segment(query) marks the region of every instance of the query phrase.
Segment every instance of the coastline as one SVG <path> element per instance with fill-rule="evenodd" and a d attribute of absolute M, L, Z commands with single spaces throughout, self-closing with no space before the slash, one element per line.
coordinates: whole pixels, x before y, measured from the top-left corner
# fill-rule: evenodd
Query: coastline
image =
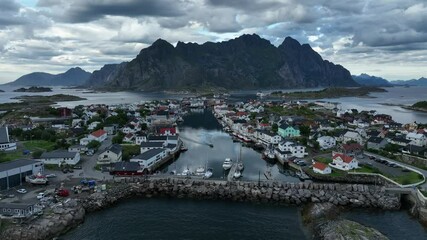
<path fill-rule="evenodd" d="M 5 240 L 26 239 L 30 240 L 54 238 L 61 235 L 77 226 L 84 221 L 84 216 L 88 213 L 105 209 L 125 199 L 133 197 L 143 198 L 162 197 L 214 200 L 275 204 L 287 206 L 292 205 L 300 206 L 310 203 L 330 203 L 336 206 L 344 206 L 356 208 L 376 208 L 386 210 L 393 210 L 400 209 L 400 197 L 394 194 L 387 193 L 385 187 L 359 184 L 294 183 L 278 182 L 233 182 L 209 180 L 200 180 L 180 178 L 125 178 L 107 181 L 108 189 L 104 192 L 96 192 L 84 197 L 64 201 L 63 205 L 55 210 L 49 211 L 50 215 L 46 214 L 28 225 L 16 225 L 10 226 L 0 234 L 1 239 Z M 31 235 L 27 230 L 31 228 Z"/>

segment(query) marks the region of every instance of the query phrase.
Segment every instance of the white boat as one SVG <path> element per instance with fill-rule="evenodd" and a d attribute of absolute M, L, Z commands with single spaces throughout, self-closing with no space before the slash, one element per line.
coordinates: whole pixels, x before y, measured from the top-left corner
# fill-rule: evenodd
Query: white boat
<path fill-rule="evenodd" d="M 191 174 L 190 170 L 187 168 L 188 169 L 184 169 L 184 172 L 183 170 L 182 175 L 187 176 Z"/>
<path fill-rule="evenodd" d="M 204 175 L 205 173 L 205 168 L 201 166 L 202 167 L 198 167 L 195 172 L 196 175 Z"/>
<path fill-rule="evenodd" d="M 26 182 L 36 185 L 46 185 L 48 182 L 48 180 L 46 176 L 44 176 L 40 173 L 36 174 L 38 175 L 26 176 L 26 179 L 25 177 Z"/>
<path fill-rule="evenodd" d="M 207 179 L 211 177 L 212 177 L 213 173 L 213 169 L 209 168 L 209 170 L 208 168 L 204 174 L 204 178 Z"/>
<path fill-rule="evenodd" d="M 241 177 L 242 175 L 240 171 L 236 170 L 233 175 L 234 178 L 236 179 Z"/>
<path fill-rule="evenodd" d="M 226 158 L 222 166 L 224 170 L 229 170 L 232 166 L 232 160 L 230 158 Z"/>

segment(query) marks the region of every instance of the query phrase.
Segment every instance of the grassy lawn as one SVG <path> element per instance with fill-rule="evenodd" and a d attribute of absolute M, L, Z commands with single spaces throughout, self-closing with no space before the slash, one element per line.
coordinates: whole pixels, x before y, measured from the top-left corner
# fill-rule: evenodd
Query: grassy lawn
<path fill-rule="evenodd" d="M 404 185 L 416 183 L 422 181 L 423 177 L 419 174 L 412 171 L 400 176 L 386 176 L 389 178 L 395 181 L 400 184 Z"/>
<path fill-rule="evenodd" d="M 371 166 L 365 165 L 359 165 L 360 168 L 354 170 L 355 172 L 368 173 L 376 173 L 381 174 L 381 172 L 376 168 Z"/>
<path fill-rule="evenodd" d="M 420 190 L 420 192 L 424 195 L 422 196 L 427 197 L 427 191 L 423 190 Z"/>
<path fill-rule="evenodd" d="M 129 161 L 132 156 L 139 155 L 140 153 L 140 146 L 138 145 L 134 145 L 122 144 L 122 151 L 123 149 L 122 157 L 124 161 Z"/>
<path fill-rule="evenodd" d="M 30 150 L 30 151 L 39 150 L 43 150 L 50 151 L 54 150 L 55 143 L 43 140 L 32 140 L 34 141 L 29 141 L 23 142 L 24 148 Z"/>
<path fill-rule="evenodd" d="M 18 149 L 14 151 L 8 152 L 0 152 L 0 163 L 3 162 L 11 161 L 17 159 L 31 159 L 31 154 L 25 155 L 23 154 L 23 150 L 28 150 L 32 152 L 35 151 L 39 150 L 46 151 L 50 151 L 54 150 L 55 143 L 53 142 L 46 141 L 42 140 L 32 140 L 34 141 L 30 141 L 22 142 L 23 147 L 18 147 Z"/>
<path fill-rule="evenodd" d="M 332 159 L 331 158 L 323 157 L 316 157 L 314 158 L 315 160 L 316 161 L 326 164 L 332 163 Z"/>

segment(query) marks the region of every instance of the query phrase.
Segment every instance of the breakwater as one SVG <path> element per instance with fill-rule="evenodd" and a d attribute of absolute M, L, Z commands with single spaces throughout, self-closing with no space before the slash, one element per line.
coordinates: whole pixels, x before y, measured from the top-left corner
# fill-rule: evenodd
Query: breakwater
<path fill-rule="evenodd" d="M 223 200 L 290 205 L 302 205 L 308 203 L 315 203 L 328 202 L 336 205 L 354 207 L 376 208 L 389 210 L 400 208 L 400 196 L 386 192 L 385 187 L 356 184 L 298 183 L 274 182 L 234 182 L 170 178 L 155 178 L 151 179 L 137 178 L 114 179 L 107 182 L 108 190 L 103 192 L 98 192 L 72 200 L 47 210 L 49 213 L 24 225 L 20 224 L 12 225 L 0 234 L 0 239 L 5 240 L 26 239 L 30 240 L 47 239 L 58 236 L 76 226 L 83 221 L 86 213 L 101 210 L 119 202 L 123 199 L 134 197 L 148 198 L 153 197 L 166 197 L 200 199 Z"/>
<path fill-rule="evenodd" d="M 146 197 L 170 197 L 215 200 L 223 200 L 269 203 L 288 205 L 299 205 L 312 202 L 312 203 L 329 202 L 335 205 L 357 207 L 368 207 L 384 209 L 400 209 L 400 196 L 395 194 L 386 192 L 385 187 L 359 184 L 344 184 L 312 183 L 308 182 L 300 183 L 272 182 L 234 182 L 168 178 L 150 179 L 148 180 L 141 178 L 126 179 L 116 180 L 116 186 L 105 193 L 95 193 L 82 200 L 82 204 L 86 211 L 93 211 L 101 209 L 110 205 L 121 199 L 135 196 Z"/>

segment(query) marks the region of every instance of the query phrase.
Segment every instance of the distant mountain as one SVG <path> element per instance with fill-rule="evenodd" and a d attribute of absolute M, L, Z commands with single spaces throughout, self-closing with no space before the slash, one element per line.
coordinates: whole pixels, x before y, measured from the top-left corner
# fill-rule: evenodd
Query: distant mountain
<path fill-rule="evenodd" d="M 391 81 L 392 84 L 397 85 L 403 85 L 420 86 L 427 86 L 427 78 L 422 77 L 418 79 L 405 80 L 401 80 Z"/>
<path fill-rule="evenodd" d="M 367 74 L 363 73 L 362 74 L 358 76 L 352 75 L 352 78 L 359 84 L 363 86 L 368 86 L 385 87 L 389 87 L 393 86 L 389 81 L 381 77 L 371 76 Z"/>
<path fill-rule="evenodd" d="M 176 48 L 166 41 L 161 39 L 157 40 L 149 47 L 141 50 L 138 56 L 128 63 L 123 63 L 119 65 L 107 65 L 97 72 L 96 70 L 87 84 L 96 87 L 107 87 L 117 89 L 150 90 L 169 90 L 190 88 L 219 87 L 229 89 L 294 88 L 341 86 L 358 86 L 351 76 L 348 70 L 341 66 L 325 60 L 307 44 L 302 45 L 294 39 L 287 37 L 279 47 L 275 47 L 267 40 L 263 39 L 257 35 L 244 35 L 228 41 L 215 43 L 209 42 L 202 44 L 177 42 Z"/>
<path fill-rule="evenodd" d="M 91 74 L 78 67 L 72 68 L 65 72 L 66 73 L 56 74 L 57 75 L 41 72 L 36 72 L 32 73 L 22 76 L 14 81 L 6 84 L 8 85 L 19 86 L 79 86 L 85 84 L 89 78 Z"/>

